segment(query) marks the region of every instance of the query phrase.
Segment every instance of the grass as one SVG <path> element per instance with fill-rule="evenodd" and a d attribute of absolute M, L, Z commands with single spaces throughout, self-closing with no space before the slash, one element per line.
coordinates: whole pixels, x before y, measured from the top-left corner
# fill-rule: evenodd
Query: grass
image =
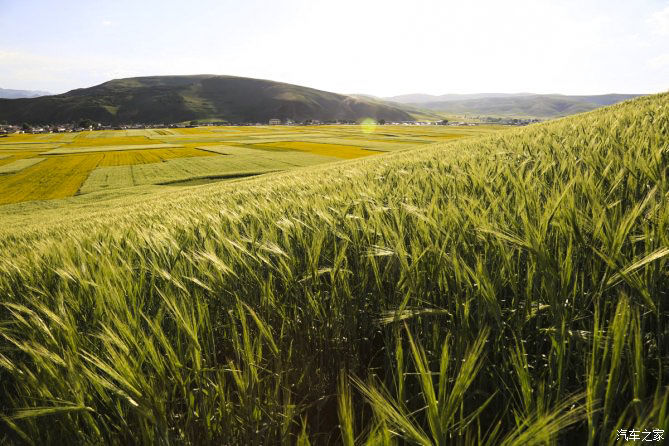
<path fill-rule="evenodd" d="M 669 112 L 666 94 L 643 98 L 574 117 L 497 134 L 235 181 L 189 187 L 164 187 L 141 196 L 118 197 L 105 203 L 83 202 L 78 207 L 11 205 L 1 218 L 0 231 L 0 338 L 0 442 L 45 444 L 412 444 L 499 445 L 616 444 L 616 429 L 667 429 L 668 420 L 669 294 Z"/>

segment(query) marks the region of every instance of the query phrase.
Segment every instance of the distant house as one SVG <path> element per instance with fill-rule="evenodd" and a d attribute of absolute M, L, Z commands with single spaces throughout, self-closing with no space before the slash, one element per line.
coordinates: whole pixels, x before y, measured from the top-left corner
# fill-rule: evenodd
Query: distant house
<path fill-rule="evenodd" d="M 281 125 L 281 120 L 279 119 L 270 119 L 269 121 L 269 125 Z"/>

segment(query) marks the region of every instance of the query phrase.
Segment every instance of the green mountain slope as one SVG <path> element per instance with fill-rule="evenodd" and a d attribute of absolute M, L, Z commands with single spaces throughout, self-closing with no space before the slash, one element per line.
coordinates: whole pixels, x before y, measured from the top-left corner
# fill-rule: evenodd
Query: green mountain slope
<path fill-rule="evenodd" d="M 669 398 L 669 93 L 637 99 L 577 116 L 486 136 L 236 182 L 177 189 L 77 210 L 55 209 L 22 216 L 10 211 L 0 218 L 0 408 L 0 444 L 309 444 L 336 444 L 507 445 L 617 445 L 617 429 L 668 429 Z"/>
<path fill-rule="evenodd" d="M 410 116 L 399 108 L 384 104 L 300 86 L 264 80 L 229 76 L 203 75 L 188 76 L 164 76 L 129 78 L 110 81 L 94 87 L 74 90 L 64 94 L 30 99 L 0 100 L 0 119 L 15 123 L 26 122 L 41 123 L 68 122 L 84 118 L 88 118 L 105 123 L 168 123 L 199 119 L 219 119 L 236 123 L 253 122 L 265 122 L 273 118 L 301 121 L 306 119 L 327 120 L 358 120 L 366 117 L 389 120 L 409 120 Z"/>

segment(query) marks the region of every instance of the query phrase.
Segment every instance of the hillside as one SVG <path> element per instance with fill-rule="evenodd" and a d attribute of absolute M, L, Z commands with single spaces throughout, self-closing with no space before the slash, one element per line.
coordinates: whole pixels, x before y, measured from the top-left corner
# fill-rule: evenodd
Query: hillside
<path fill-rule="evenodd" d="M 577 116 L 484 136 L 234 182 L 174 189 L 85 207 L 38 210 L 22 217 L 10 212 L 0 218 L 0 339 L 0 444 L 246 444 L 379 444 L 544 446 L 549 445 L 617 445 L 617 429 L 666 429 L 669 425 L 669 140 L 669 93 L 640 98 Z"/>
<path fill-rule="evenodd" d="M 114 80 L 93 87 L 75 90 L 59 95 L 30 99 L 0 100 L 0 119 L 13 123 L 29 122 L 34 123 L 62 123 L 87 118 L 104 123 L 168 123 L 202 119 L 226 120 L 233 123 L 264 122 L 274 118 L 301 121 L 309 119 L 322 120 L 357 120 L 368 117 L 396 121 L 412 119 L 407 113 L 396 107 L 371 101 L 294 85 L 264 80 L 229 76 L 195 75 L 191 76 L 163 76 L 131 78 Z"/>
<path fill-rule="evenodd" d="M 420 104 L 408 104 L 396 102 L 392 102 L 373 96 L 361 94 L 350 94 L 349 96 L 370 102 L 374 104 L 395 107 L 409 114 L 411 118 L 408 120 L 412 120 L 423 121 L 421 120 L 437 121 L 444 118 L 443 114 L 437 111 L 429 110 L 420 106 Z"/>
<path fill-rule="evenodd" d="M 526 96 L 531 96 L 531 93 L 514 93 L 510 94 L 504 93 L 486 93 L 464 94 L 452 94 L 434 95 L 415 93 L 382 98 L 385 100 L 392 102 L 407 104 L 415 104 L 450 101 L 459 101 L 472 99 L 495 98 Z"/>
<path fill-rule="evenodd" d="M 32 98 L 41 96 L 50 95 L 51 93 L 43 91 L 23 90 L 10 89 L 6 89 L 0 88 L 0 99 L 5 99 L 28 98 Z"/>
<path fill-rule="evenodd" d="M 417 94 L 400 96 L 386 99 L 397 103 L 445 113 L 461 114 L 466 113 L 485 115 L 522 116 L 549 118 L 570 115 L 592 110 L 606 105 L 610 105 L 640 96 L 632 94 L 615 94 L 582 96 L 568 95 L 543 95 L 523 93 L 517 94 L 490 94 L 450 95 L 434 96 Z"/>

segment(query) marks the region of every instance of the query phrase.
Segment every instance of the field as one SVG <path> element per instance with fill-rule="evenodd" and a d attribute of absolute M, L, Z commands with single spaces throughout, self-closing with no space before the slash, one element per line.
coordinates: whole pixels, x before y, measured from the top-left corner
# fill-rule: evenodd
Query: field
<path fill-rule="evenodd" d="M 34 158 L 29 158 L 17 159 L 10 162 L 0 167 L 0 174 L 8 174 L 17 173 L 26 168 L 39 163 L 45 159 L 43 158 L 32 157 Z"/>
<path fill-rule="evenodd" d="M 157 184 L 193 184 L 289 169 L 296 167 L 362 157 L 441 141 L 445 138 L 458 138 L 502 130 L 502 127 L 433 127 L 427 128 L 387 126 L 363 129 L 359 126 L 311 126 L 307 127 L 201 127 L 197 128 L 106 131 L 57 134 L 18 134 L 0 140 L 0 205 L 30 201 L 65 198 L 97 191 Z M 41 166 L 34 165 L 47 158 L 47 162 Z"/>
<path fill-rule="evenodd" d="M 11 204 L 0 209 L 0 444 L 266 445 L 617 445 L 617 430 L 664 430 L 669 422 L 669 93 L 646 97 L 580 115 L 518 129 L 416 147 L 398 142 L 437 139 L 426 129 L 390 129 L 392 150 L 373 156 L 315 164 L 303 157 L 319 157 L 308 143 L 352 145 L 349 141 L 366 139 L 352 128 L 327 129 L 329 141 L 310 139 L 318 129 L 304 128 L 299 139 L 285 129 L 194 129 L 162 136 L 165 144 L 217 148 L 213 156 L 178 158 L 159 163 L 94 168 L 85 184 L 92 191 L 62 200 Z M 158 185 L 169 179 L 196 183 L 205 163 L 247 156 L 226 173 L 224 164 L 206 173 L 212 176 L 273 169 L 274 155 L 290 153 L 297 167 L 265 175 L 197 185 Z M 128 178 L 140 171 L 148 184 L 131 187 Z M 59 159 L 57 154 L 19 174 Z M 384 142 L 385 127 L 371 139 Z"/>

